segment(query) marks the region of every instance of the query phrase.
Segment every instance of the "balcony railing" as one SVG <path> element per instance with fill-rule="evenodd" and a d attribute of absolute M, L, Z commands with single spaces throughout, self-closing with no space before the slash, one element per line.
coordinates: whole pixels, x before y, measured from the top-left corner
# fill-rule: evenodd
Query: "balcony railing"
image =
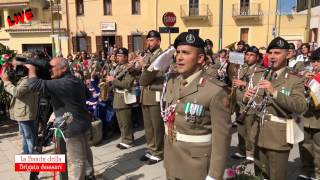
<path fill-rule="evenodd" d="M 31 0 L 1 0 L 0 3 L 0 7 L 12 7 L 27 6 L 30 2 Z"/>
<path fill-rule="evenodd" d="M 25 24 L 17 24 L 10 27 L 4 30 L 7 32 L 12 33 L 18 33 L 41 32 L 51 32 L 51 22 L 49 21 L 40 21 L 34 20 L 34 21 L 23 23 Z M 54 21 L 54 28 L 57 33 L 58 30 L 58 21 Z M 61 28 L 62 32 L 65 31 L 65 28 Z"/>
<path fill-rule="evenodd" d="M 235 18 L 255 18 L 259 17 L 263 15 L 263 12 L 261 8 L 261 4 L 259 3 L 252 3 L 248 4 L 233 4 L 232 7 L 232 16 Z"/>
<path fill-rule="evenodd" d="M 208 18 L 210 14 L 209 8 L 208 4 L 185 4 L 180 6 L 180 14 L 182 19 L 208 19 Z"/>

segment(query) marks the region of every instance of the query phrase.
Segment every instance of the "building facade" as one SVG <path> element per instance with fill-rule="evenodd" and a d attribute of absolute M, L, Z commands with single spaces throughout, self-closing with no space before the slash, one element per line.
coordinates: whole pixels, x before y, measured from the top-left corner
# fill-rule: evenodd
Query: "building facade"
<path fill-rule="evenodd" d="M 310 32 L 309 39 L 308 41 L 312 43 L 315 47 L 319 47 L 320 43 L 320 0 L 311 0 L 311 9 L 310 28 L 309 26 Z M 308 3 L 308 1 L 306 0 L 297 0 L 296 11 L 299 13 L 297 14 L 307 15 Z"/>
<path fill-rule="evenodd" d="M 75 53 L 82 50 L 86 50 L 93 53 L 101 51 L 111 51 L 113 47 L 126 47 L 132 51 L 144 51 L 145 47 L 145 38 L 148 30 L 157 30 L 161 32 L 162 40 L 162 48 L 166 49 L 174 40 L 179 32 L 190 31 L 199 34 L 202 38 L 214 40 L 214 51 L 218 51 L 219 29 L 219 10 L 220 2 L 223 2 L 222 33 L 222 47 L 232 47 L 236 41 L 243 40 L 250 44 L 259 47 L 266 47 L 273 37 L 279 35 L 293 42 L 305 39 L 306 29 L 306 14 L 281 15 L 276 13 L 277 5 L 276 0 L 230 0 L 226 1 L 214 0 L 52 0 L 52 9 L 49 0 L 0 0 L 0 42 L 19 52 L 26 50 L 41 49 L 51 52 L 52 48 L 51 44 L 53 36 L 57 53 L 60 49 L 64 57 L 69 53 Z M 31 8 L 34 17 L 32 21 L 9 26 L 7 22 L 7 16 L 13 17 L 15 13 Z M 171 30 L 171 38 L 169 38 L 168 29 L 161 23 L 164 12 L 173 12 L 176 16 L 176 23 Z M 54 36 L 51 27 L 53 21 Z M 56 35 L 60 30 L 60 36 Z"/>
<path fill-rule="evenodd" d="M 66 24 L 62 22 L 62 14 L 59 9 L 61 7 L 57 1 L 52 1 L 52 9 L 49 1 L 43 0 L 0 0 L 0 43 L 10 47 L 10 49 L 16 50 L 19 54 L 25 51 L 34 51 L 39 50 L 47 52 L 51 57 L 53 53 L 57 54 L 60 53 L 67 55 L 68 51 L 68 38 L 62 38 L 67 35 L 66 30 Z M 32 17 L 28 19 L 26 15 L 28 11 L 32 13 Z M 52 45 L 53 38 L 56 45 L 54 53 Z M 52 36 L 52 24 L 55 35 Z M 9 16 L 12 22 L 10 24 L 8 18 Z M 57 35 L 60 30 L 60 36 Z"/>

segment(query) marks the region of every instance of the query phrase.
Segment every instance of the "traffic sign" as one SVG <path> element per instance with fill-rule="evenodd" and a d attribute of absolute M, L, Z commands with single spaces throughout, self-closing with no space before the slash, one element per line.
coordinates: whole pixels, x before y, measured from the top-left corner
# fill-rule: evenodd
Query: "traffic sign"
<path fill-rule="evenodd" d="M 171 27 L 175 25 L 176 23 L 176 15 L 172 12 L 166 12 L 163 16 L 162 20 L 164 25 L 168 27 Z"/>

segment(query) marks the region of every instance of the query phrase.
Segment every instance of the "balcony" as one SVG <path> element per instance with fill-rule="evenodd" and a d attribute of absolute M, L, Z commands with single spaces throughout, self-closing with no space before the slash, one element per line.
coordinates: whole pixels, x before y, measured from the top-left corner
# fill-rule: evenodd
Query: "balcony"
<path fill-rule="evenodd" d="M 0 8 L 9 8 L 9 7 L 11 8 L 16 7 L 27 6 L 30 2 L 32 0 L 1 0 L 0 3 Z"/>
<path fill-rule="evenodd" d="M 238 19 L 249 19 L 260 18 L 263 14 L 263 12 L 261 8 L 261 4 L 259 3 L 251 3 L 249 4 L 233 4 L 232 7 L 232 14 L 233 18 Z"/>
<path fill-rule="evenodd" d="M 35 21 L 37 20 L 29 22 L 22 24 L 17 24 L 6 29 L 5 30 L 6 32 L 11 33 L 40 33 L 38 32 L 45 33 L 50 33 L 51 31 L 51 22 L 47 21 Z M 54 28 L 55 32 L 58 32 L 58 21 L 54 21 Z M 61 33 L 65 33 L 66 31 L 66 29 L 64 28 L 60 28 Z"/>
<path fill-rule="evenodd" d="M 193 5 L 185 4 L 180 6 L 180 15 L 183 20 L 205 20 L 209 19 L 210 13 L 209 7 L 208 4 L 195 4 Z"/>

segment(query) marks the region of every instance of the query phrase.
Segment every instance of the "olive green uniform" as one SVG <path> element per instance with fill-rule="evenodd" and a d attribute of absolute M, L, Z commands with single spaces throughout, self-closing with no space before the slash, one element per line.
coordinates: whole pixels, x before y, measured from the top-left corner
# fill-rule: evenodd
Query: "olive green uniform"
<path fill-rule="evenodd" d="M 112 83 L 114 90 L 113 108 L 115 109 L 118 122 L 121 133 L 121 142 L 127 145 L 133 145 L 134 141 L 131 116 L 131 112 L 132 108 L 131 105 L 126 104 L 124 100 L 124 91 L 127 90 L 130 92 L 133 85 L 134 77 L 134 76 L 129 73 L 128 70 L 128 63 L 121 65 L 115 75 L 116 78 Z"/>
<path fill-rule="evenodd" d="M 160 92 L 162 91 L 164 76 L 164 72 L 158 71 L 153 71 L 151 72 L 144 68 L 140 77 L 140 81 L 139 82 L 142 87 L 141 99 L 144 124 L 147 147 L 148 148 L 147 153 L 160 159 L 164 158 L 163 157 L 163 145 L 164 129 L 163 122 L 161 117 L 160 102 L 158 99 L 160 100 Z M 160 48 L 151 53 L 149 51 L 144 59 L 145 63 L 149 65 L 153 63 L 156 58 L 160 55 L 161 51 Z M 158 97 L 155 96 L 158 95 Z"/>

